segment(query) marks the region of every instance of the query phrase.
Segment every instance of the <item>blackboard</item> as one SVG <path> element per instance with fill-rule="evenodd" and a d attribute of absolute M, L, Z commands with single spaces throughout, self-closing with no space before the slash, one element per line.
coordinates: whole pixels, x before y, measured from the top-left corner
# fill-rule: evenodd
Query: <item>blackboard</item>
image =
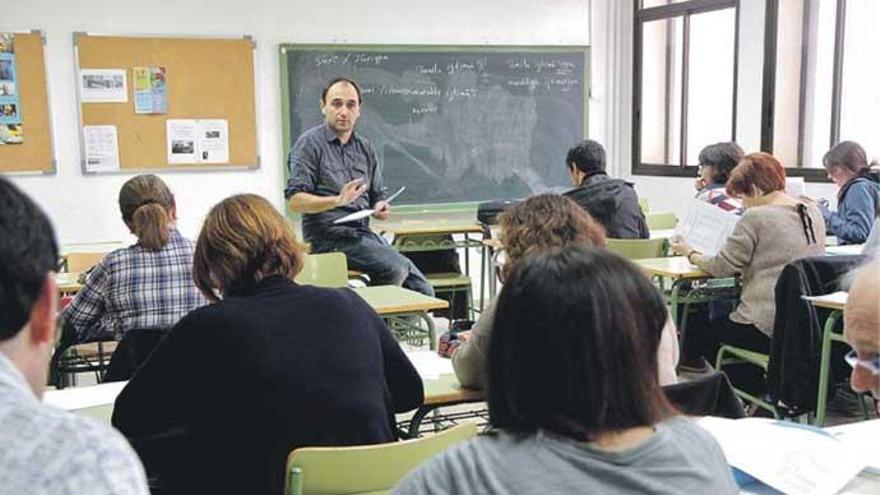
<path fill-rule="evenodd" d="M 570 184 L 564 161 L 567 149 L 586 136 L 589 61 L 588 47 L 549 47 L 399 46 L 281 45 L 281 73 L 285 155 L 300 133 L 324 121 L 319 108 L 320 92 L 328 80 L 338 76 L 349 76 L 361 84 L 364 102 L 356 131 L 372 142 L 383 167 L 385 184 L 391 191 L 405 184 L 408 191 L 397 200 L 397 204 L 433 204 L 523 197 L 539 192 L 563 188 Z"/>

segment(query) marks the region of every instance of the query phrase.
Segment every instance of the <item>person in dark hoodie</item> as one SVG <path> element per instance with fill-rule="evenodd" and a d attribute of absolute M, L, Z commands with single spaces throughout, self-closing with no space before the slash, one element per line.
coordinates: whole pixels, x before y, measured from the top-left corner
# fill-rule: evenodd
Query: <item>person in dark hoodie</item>
<path fill-rule="evenodd" d="M 566 163 L 575 189 L 569 191 L 564 194 L 583 208 L 606 229 L 607 237 L 620 239 L 649 238 L 649 232 L 644 215 L 641 210 L 633 184 L 607 175 L 605 171 L 606 165 L 605 151 L 599 143 L 591 140 L 585 140 L 570 149 L 567 154 Z"/>
<path fill-rule="evenodd" d="M 880 195 L 880 176 L 870 168 L 864 149 L 857 143 L 850 141 L 842 141 L 825 154 L 823 161 L 828 177 L 839 187 L 837 212 L 831 211 L 826 201 L 820 200 L 818 203 L 830 235 L 836 235 L 840 244 L 860 244 L 865 242 L 869 235 Z"/>

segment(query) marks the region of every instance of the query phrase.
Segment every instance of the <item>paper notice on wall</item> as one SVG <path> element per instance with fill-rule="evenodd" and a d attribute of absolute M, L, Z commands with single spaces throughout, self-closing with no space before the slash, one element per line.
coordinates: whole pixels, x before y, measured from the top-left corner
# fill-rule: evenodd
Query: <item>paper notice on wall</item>
<path fill-rule="evenodd" d="M 0 145 L 7 144 L 19 144 L 23 142 L 22 123 L 22 112 L 18 86 L 16 60 L 14 48 L 14 35 L 10 33 L 0 33 Z"/>
<path fill-rule="evenodd" d="M 216 163 L 229 163 L 229 157 L 228 121 L 224 119 L 207 119 L 203 120 L 185 119 L 169 119 L 166 123 L 168 158 L 168 164 L 193 164 Z"/>
<path fill-rule="evenodd" d="M 111 103 L 128 102 L 126 75 L 125 69 L 80 69 L 79 76 L 81 101 L 84 103 Z"/>
<path fill-rule="evenodd" d="M 85 153 L 85 172 L 110 172 L 119 170 L 118 139 L 116 126 L 110 125 L 101 125 L 97 126 L 83 126 Z"/>
<path fill-rule="evenodd" d="M 707 202 L 696 200 L 692 205 L 676 229 L 676 233 L 695 250 L 708 255 L 714 255 L 718 253 L 732 233 L 740 217 Z"/>
<path fill-rule="evenodd" d="M 166 75 L 165 67 L 133 67 L 133 94 L 136 114 L 163 114 L 167 113 L 166 81 Z"/>

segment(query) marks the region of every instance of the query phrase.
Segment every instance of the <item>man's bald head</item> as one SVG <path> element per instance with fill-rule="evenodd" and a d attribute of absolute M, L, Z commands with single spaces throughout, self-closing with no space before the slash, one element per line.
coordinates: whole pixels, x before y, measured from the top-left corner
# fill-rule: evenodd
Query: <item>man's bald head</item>
<path fill-rule="evenodd" d="M 845 333 L 846 340 L 853 346 L 860 360 L 871 360 L 876 358 L 880 352 L 880 260 L 875 260 L 859 270 L 850 290 L 844 313 Z M 880 396 L 880 375 L 872 374 L 861 366 L 856 366 L 853 371 L 851 382 L 853 389 L 859 391 L 871 391 L 876 395 Z"/>

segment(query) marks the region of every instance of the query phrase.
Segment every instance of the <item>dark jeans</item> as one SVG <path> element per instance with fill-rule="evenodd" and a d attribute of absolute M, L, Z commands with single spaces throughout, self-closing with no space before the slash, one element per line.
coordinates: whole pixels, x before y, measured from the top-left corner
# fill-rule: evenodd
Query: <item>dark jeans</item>
<path fill-rule="evenodd" d="M 722 345 L 729 345 L 766 354 L 770 352 L 770 338 L 753 325 L 734 322 L 726 315 L 710 320 L 702 307 L 697 313 L 690 315 L 687 325 L 684 346 L 684 355 L 688 358 L 696 358 L 702 356 L 714 366 L 717 358 L 718 351 Z M 725 366 L 725 370 L 734 386 L 756 395 L 766 393 L 766 383 L 763 371 L 756 366 L 746 364 Z"/>
<path fill-rule="evenodd" d="M 346 254 L 349 267 L 367 273 L 373 285 L 398 285 L 434 297 L 434 290 L 426 278 L 414 263 L 391 247 L 385 239 L 371 231 L 361 231 L 359 237 L 324 239 L 317 241 L 312 241 L 312 250 L 317 253 L 326 252 L 342 252 Z"/>

